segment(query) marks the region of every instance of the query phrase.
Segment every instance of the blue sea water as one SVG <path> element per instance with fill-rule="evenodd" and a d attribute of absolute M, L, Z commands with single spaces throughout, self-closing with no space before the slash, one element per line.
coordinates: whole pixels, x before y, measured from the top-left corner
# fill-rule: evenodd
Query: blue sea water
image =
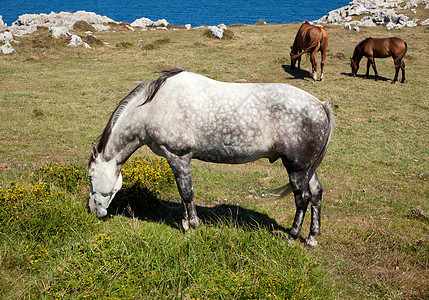
<path fill-rule="evenodd" d="M 0 0 L 0 13 L 4 22 L 10 25 L 22 14 L 36 13 L 35 14 L 66 11 L 73 12 L 80 10 L 91 11 L 110 18 L 116 21 L 128 22 L 130 23 L 139 18 L 145 17 L 155 21 L 159 19 L 166 19 L 170 24 L 179 25 L 191 24 L 192 26 L 209 25 L 216 25 L 223 23 L 227 25 L 236 24 L 253 24 L 262 19 L 269 23 L 286 23 L 301 22 L 307 20 L 312 21 L 320 18 L 332 10 L 347 5 L 350 0 L 266 0 L 262 1 L 252 0 L 220 0 L 216 1 L 198 0 L 190 0 L 176 1 L 172 0 L 156 1 L 139 0 L 135 1 L 127 0 L 120 1 L 116 0 Z"/>

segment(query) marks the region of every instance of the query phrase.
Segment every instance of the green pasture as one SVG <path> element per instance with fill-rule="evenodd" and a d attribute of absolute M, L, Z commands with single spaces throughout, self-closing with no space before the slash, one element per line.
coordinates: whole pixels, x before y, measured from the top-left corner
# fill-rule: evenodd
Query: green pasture
<path fill-rule="evenodd" d="M 311 83 L 311 65 L 305 56 L 299 73 L 290 69 L 289 51 L 299 24 L 230 26 L 229 40 L 217 40 L 204 35 L 204 29 L 131 31 L 122 26 L 115 26 L 113 31 L 94 34 L 104 45 L 92 41 L 92 49 L 66 47 L 66 40 L 54 40 L 43 27 L 33 34 L 18 38 L 14 54 L 0 56 L 0 299 L 427 299 L 429 295 L 429 184 L 428 141 L 429 27 L 425 25 L 388 32 L 384 27 L 364 28 L 359 32 L 345 30 L 340 26 L 326 26 L 329 36 L 329 49 L 325 69 L 325 82 Z M 180 67 L 218 80 L 232 82 L 279 82 L 294 85 L 324 100 L 329 100 L 335 108 L 337 126 L 325 159 L 317 171 L 325 190 L 322 205 L 322 234 L 316 249 L 307 249 L 300 239 L 291 245 L 286 238 L 295 210 L 293 196 L 278 200 L 266 197 L 264 191 L 284 185 L 288 176 L 280 162 L 272 164 L 264 160 L 244 165 L 211 164 L 193 161 L 193 171 L 196 206 L 203 224 L 191 232 L 184 234 L 177 226 L 181 216 L 180 199 L 169 166 L 143 146 L 124 167 L 124 187 L 112 204 L 110 217 L 100 221 L 86 210 L 89 186 L 85 175 L 92 143 L 96 142 L 117 103 L 140 82 L 153 80 L 159 76 L 153 72 L 165 67 Z M 391 85 L 395 67 L 391 59 L 376 59 L 380 80 L 362 79 L 367 63 L 363 60 L 357 77 L 351 77 L 349 59 L 357 43 L 367 37 L 384 37 L 397 36 L 407 41 L 408 51 L 405 59 L 407 82 Z M 308 214 L 303 227 L 302 237 L 308 236 L 310 218 Z M 77 31 L 83 38 L 87 33 Z"/>

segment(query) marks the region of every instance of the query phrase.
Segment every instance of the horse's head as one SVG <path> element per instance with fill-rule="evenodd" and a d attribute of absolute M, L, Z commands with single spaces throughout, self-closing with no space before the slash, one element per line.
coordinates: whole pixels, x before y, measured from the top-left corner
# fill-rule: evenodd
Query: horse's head
<path fill-rule="evenodd" d="M 296 65 L 297 58 L 293 59 L 292 57 L 297 54 L 297 50 L 293 48 L 295 47 L 292 46 L 290 47 L 291 49 L 290 55 L 291 59 L 291 68 L 294 69 L 295 69 L 295 65 Z"/>
<path fill-rule="evenodd" d="M 358 60 L 351 57 L 350 60 L 350 64 L 353 76 L 357 76 L 356 75 L 359 69 L 359 62 Z"/>
<path fill-rule="evenodd" d="M 122 187 L 122 183 L 121 166 L 118 165 L 115 159 L 111 159 L 110 161 L 105 161 L 100 153 L 98 153 L 96 146 L 93 144 L 92 155 L 89 165 L 88 177 L 90 181 L 90 195 L 88 204 L 91 212 L 96 211 L 97 217 L 101 218 L 107 215 L 107 209 L 115 195 Z"/>

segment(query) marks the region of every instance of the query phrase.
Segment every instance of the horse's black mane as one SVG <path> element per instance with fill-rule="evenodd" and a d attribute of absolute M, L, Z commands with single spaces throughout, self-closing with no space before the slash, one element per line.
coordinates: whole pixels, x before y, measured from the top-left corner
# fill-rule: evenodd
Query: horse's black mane
<path fill-rule="evenodd" d="M 366 43 L 368 40 L 372 39 L 372 37 L 368 37 L 370 38 L 367 38 L 363 40 L 355 47 L 353 55 L 353 58 L 356 58 L 360 49 L 362 45 Z"/>
<path fill-rule="evenodd" d="M 159 90 L 167 79 L 184 71 L 183 69 L 179 68 L 167 68 L 159 71 L 160 74 L 159 78 L 149 83 L 143 82 L 141 83 L 135 88 L 123 99 L 120 102 L 112 114 L 107 124 L 99 138 L 99 142 L 97 146 L 97 150 L 100 154 L 104 150 L 108 141 L 110 137 L 113 126 L 115 125 L 120 115 L 124 110 L 127 105 L 139 94 L 140 94 L 146 90 L 146 99 L 141 105 L 151 102 L 154 97 Z"/>

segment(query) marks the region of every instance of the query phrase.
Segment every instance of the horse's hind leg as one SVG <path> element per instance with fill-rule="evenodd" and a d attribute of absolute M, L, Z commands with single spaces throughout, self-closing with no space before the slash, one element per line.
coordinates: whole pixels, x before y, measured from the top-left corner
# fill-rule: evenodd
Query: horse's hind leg
<path fill-rule="evenodd" d="M 311 247 L 317 246 L 316 238 L 321 232 L 321 204 L 323 189 L 321 184 L 315 172 L 310 175 L 309 186 L 311 194 L 311 218 L 310 233 L 306 241 L 307 245 Z"/>
<path fill-rule="evenodd" d="M 289 239 L 293 240 L 299 237 L 301 231 L 302 225 L 305 215 L 311 196 L 309 188 L 309 180 L 307 172 L 291 172 L 289 175 L 290 182 L 292 186 L 295 198 L 296 211 L 292 227 L 289 232 Z"/>
<path fill-rule="evenodd" d="M 405 81 L 405 64 L 403 59 L 401 62 L 402 78 L 401 83 L 404 83 Z"/>
<path fill-rule="evenodd" d="M 395 84 L 398 79 L 398 76 L 400 67 L 399 65 L 395 65 L 395 75 L 393 81 L 390 83 Z"/>
<path fill-rule="evenodd" d="M 326 53 L 322 53 L 321 62 L 321 70 L 320 81 L 323 81 L 324 79 L 324 68 L 326 56 Z"/>
<path fill-rule="evenodd" d="M 313 77 L 313 83 L 316 82 L 317 78 L 317 63 L 316 56 L 318 49 L 318 47 L 316 47 L 311 54 L 310 59 L 312 65 Z"/>
<path fill-rule="evenodd" d="M 177 187 L 182 200 L 182 226 L 185 231 L 189 229 L 190 226 L 194 227 L 198 225 L 199 221 L 193 199 L 194 193 L 192 181 L 191 168 L 191 156 L 190 154 L 179 156 L 165 150 L 167 159 L 172 169 L 175 176 Z"/>

